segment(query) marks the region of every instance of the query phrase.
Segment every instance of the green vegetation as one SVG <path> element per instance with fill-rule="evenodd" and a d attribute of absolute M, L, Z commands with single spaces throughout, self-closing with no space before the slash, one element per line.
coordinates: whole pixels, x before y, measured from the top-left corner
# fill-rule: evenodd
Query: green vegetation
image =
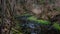
<path fill-rule="evenodd" d="M 59 30 L 60 30 L 60 24 L 56 23 L 54 23 L 53 26 L 55 28 Z"/>
<path fill-rule="evenodd" d="M 45 20 L 39 19 L 41 20 L 36 19 L 38 18 L 33 16 L 26 19 L 29 19 L 27 20 L 36 21 L 38 23 L 43 24 L 47 24 L 45 25 L 50 24 L 50 22 Z"/>
<path fill-rule="evenodd" d="M 51 22 L 44 20 L 38 20 L 36 17 L 32 16 L 33 17 L 29 17 L 28 20 L 35 21 L 40 24 L 45 25 L 50 25 L 51 23 Z M 59 24 L 55 22 L 53 25 L 53 27 L 59 30 L 60 30 L 60 24 Z"/>

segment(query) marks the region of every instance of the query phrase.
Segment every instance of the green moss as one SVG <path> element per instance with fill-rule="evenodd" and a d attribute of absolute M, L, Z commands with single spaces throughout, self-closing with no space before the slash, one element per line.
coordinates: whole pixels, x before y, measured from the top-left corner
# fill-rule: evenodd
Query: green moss
<path fill-rule="evenodd" d="M 27 20 L 37 21 L 37 18 L 33 16 L 26 19 L 29 19 Z"/>
<path fill-rule="evenodd" d="M 56 23 L 54 23 L 53 26 L 55 28 L 59 30 L 60 30 L 60 24 Z"/>
<path fill-rule="evenodd" d="M 43 20 L 37 20 L 37 22 L 42 24 L 49 25 L 51 23 L 49 21 Z"/>
<path fill-rule="evenodd" d="M 39 20 L 35 17 L 33 16 L 31 17 L 29 17 L 28 20 L 35 21 L 38 23 L 48 25 L 46 24 L 50 24 L 50 22 L 45 20 L 40 20 L 42 19 Z"/>

